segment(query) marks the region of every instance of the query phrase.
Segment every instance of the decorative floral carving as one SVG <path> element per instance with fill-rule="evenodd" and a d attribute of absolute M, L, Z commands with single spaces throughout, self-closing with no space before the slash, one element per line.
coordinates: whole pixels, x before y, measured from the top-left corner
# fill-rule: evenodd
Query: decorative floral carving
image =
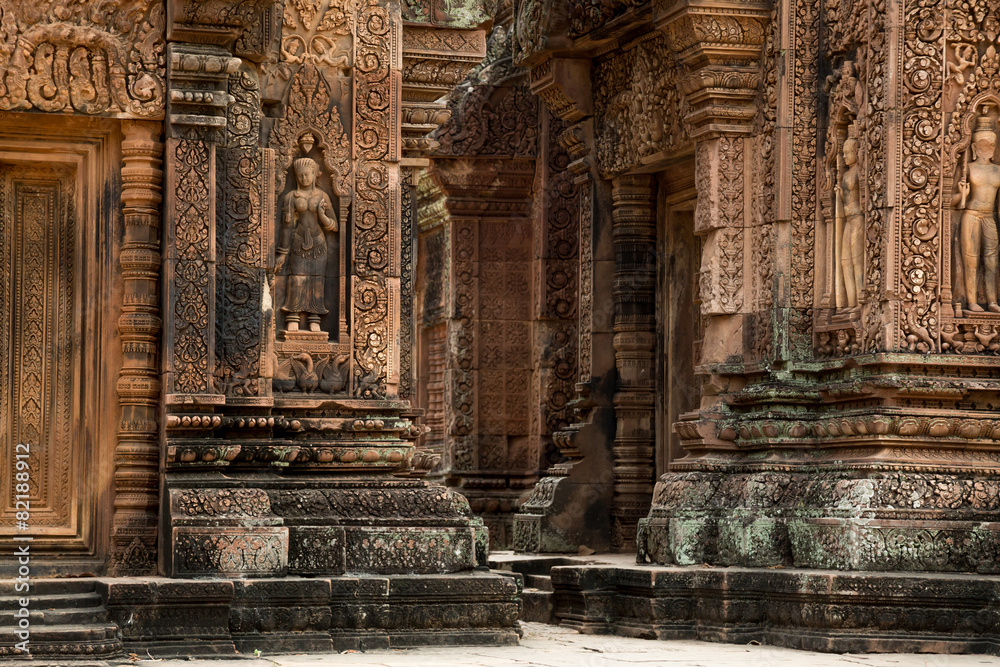
<path fill-rule="evenodd" d="M 572 0 L 569 4 L 569 11 L 570 25 L 568 33 L 570 37 L 579 37 L 602 28 L 611 20 L 621 16 L 634 8 L 645 4 L 644 0 Z"/>
<path fill-rule="evenodd" d="M 212 155 L 206 142 L 181 138 L 173 146 L 172 166 L 176 171 L 176 193 L 174 199 L 173 234 L 177 258 L 173 278 L 174 285 L 171 291 L 173 320 L 172 352 L 174 377 L 169 391 L 189 394 L 210 393 L 213 386 L 211 376 L 215 369 L 209 369 L 209 300 L 210 288 L 209 273 L 212 245 L 208 236 L 216 231 L 209 229 L 211 199 L 209 174 Z"/>
<path fill-rule="evenodd" d="M 390 345 L 389 261 L 391 254 L 390 215 L 396 195 L 390 183 L 387 161 L 396 157 L 397 147 L 393 139 L 393 110 L 399 103 L 391 83 L 392 48 L 399 48 L 398 27 L 391 19 L 389 13 L 377 0 L 369 0 L 359 10 L 357 33 L 356 104 L 356 120 L 358 152 L 357 173 L 358 184 L 354 222 L 354 271 L 356 275 L 353 296 L 355 330 L 354 337 L 354 392 L 358 398 L 377 398 L 386 396 L 391 352 Z"/>
<path fill-rule="evenodd" d="M 269 246 L 270 198 L 266 196 L 266 176 L 259 136 L 262 113 L 259 83 L 254 69 L 245 65 L 229 77 L 229 90 L 234 99 L 227 109 L 227 140 L 225 148 L 219 149 L 219 182 L 217 208 L 218 269 L 216 306 L 218 310 L 217 323 L 219 334 L 216 339 L 216 376 L 219 391 L 236 400 L 246 402 L 268 396 L 267 388 L 261 377 L 267 354 L 265 339 L 270 317 L 262 309 L 266 255 Z"/>
<path fill-rule="evenodd" d="M 680 154 L 693 149 L 685 119 L 688 114 L 688 103 L 679 90 L 679 73 L 673 53 L 667 48 L 665 37 L 656 34 L 594 65 L 594 97 L 595 115 L 604 121 L 597 127 L 596 154 L 599 167 L 605 174 L 616 174 L 638 165 L 640 159 L 661 152 Z"/>
<path fill-rule="evenodd" d="M 482 85 L 473 88 L 468 97 L 456 99 L 452 105 L 453 115 L 433 136 L 441 143 L 436 153 L 442 155 L 498 155 L 519 157 L 535 155 L 537 148 L 538 100 L 524 87 Z"/>
<path fill-rule="evenodd" d="M 0 110 L 35 110 L 51 112 L 73 111 L 84 114 L 132 117 L 148 117 L 162 114 L 164 105 L 164 6 L 155 0 L 99 0 L 95 2 L 77 3 L 63 0 L 40 3 L 5 0 L 0 5 Z"/>

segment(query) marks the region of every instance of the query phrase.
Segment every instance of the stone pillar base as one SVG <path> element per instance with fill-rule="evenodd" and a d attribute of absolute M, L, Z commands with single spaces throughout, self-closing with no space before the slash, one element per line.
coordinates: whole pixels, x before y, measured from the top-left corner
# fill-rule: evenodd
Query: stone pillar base
<path fill-rule="evenodd" d="M 167 572 L 169 576 L 270 577 L 293 575 L 392 574 L 443 574 L 470 570 L 486 563 L 488 540 L 481 519 L 472 517 L 465 497 L 421 480 L 349 478 L 303 474 L 293 475 L 215 472 L 202 474 L 178 474 L 167 477 L 166 486 L 168 553 Z"/>
<path fill-rule="evenodd" d="M 757 642 L 796 649 L 831 652 L 975 653 L 1000 654 L 1000 576 L 919 573 L 867 573 L 792 569 L 787 570 L 730 568 L 588 565 L 552 568 L 551 574 L 555 593 L 557 621 L 586 633 L 608 633 L 652 639 L 688 639 L 737 643 Z"/>
<path fill-rule="evenodd" d="M 660 478 L 649 517 L 640 523 L 638 542 L 639 561 L 665 564 L 764 567 L 777 566 L 866 571 L 912 571 L 1000 573 L 1000 524 L 996 519 L 996 499 L 1000 490 L 1000 477 L 957 471 L 870 470 L 829 466 L 825 470 L 667 473 Z"/>
<path fill-rule="evenodd" d="M 515 578 L 483 571 L 444 575 L 418 575 L 237 580 L 138 578 L 125 580 L 103 579 L 98 582 L 111 622 L 118 624 L 125 653 L 151 654 L 154 658 L 248 654 L 259 648 L 263 653 L 320 652 L 428 645 L 513 645 L 518 643 L 517 619 L 519 604 Z"/>

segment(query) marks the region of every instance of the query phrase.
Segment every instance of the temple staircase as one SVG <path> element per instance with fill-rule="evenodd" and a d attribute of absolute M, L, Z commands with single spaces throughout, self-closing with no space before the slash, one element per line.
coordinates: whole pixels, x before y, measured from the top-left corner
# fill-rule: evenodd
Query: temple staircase
<path fill-rule="evenodd" d="M 122 656 L 122 648 L 117 625 L 108 621 L 108 614 L 93 579 L 32 579 L 30 591 L 18 593 L 15 589 L 15 580 L 0 580 L 0 663 L 8 659 L 29 661 L 33 665 L 72 665 L 76 667 L 104 666 L 103 660 Z M 15 633 L 20 619 L 16 615 L 21 608 L 19 597 L 29 597 L 29 655 L 23 655 L 15 646 L 20 640 Z"/>

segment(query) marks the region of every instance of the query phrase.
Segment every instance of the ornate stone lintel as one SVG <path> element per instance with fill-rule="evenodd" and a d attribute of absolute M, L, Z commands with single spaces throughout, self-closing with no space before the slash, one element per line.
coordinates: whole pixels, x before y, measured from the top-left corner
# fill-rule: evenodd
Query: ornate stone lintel
<path fill-rule="evenodd" d="M 593 114 L 593 106 L 591 90 L 591 60 L 576 58 L 551 58 L 530 69 L 530 88 L 533 93 L 539 96 L 552 112 L 562 119 L 573 122 L 581 120 Z"/>
<path fill-rule="evenodd" d="M 259 60 L 263 58 L 277 32 L 278 4 L 273 0 L 246 0 L 239 2 L 228 0 L 167 0 L 167 40 L 173 42 L 184 42 L 219 46 L 252 60 Z"/>
<path fill-rule="evenodd" d="M 655 0 L 653 10 L 655 24 L 666 36 L 671 49 L 689 72 L 679 84 L 690 106 L 686 119 L 691 125 L 693 139 L 722 134 L 749 134 L 756 113 L 755 102 L 760 83 L 759 60 L 766 38 L 770 12 L 769 2 L 757 0 L 742 0 L 720 3 L 709 0 Z"/>

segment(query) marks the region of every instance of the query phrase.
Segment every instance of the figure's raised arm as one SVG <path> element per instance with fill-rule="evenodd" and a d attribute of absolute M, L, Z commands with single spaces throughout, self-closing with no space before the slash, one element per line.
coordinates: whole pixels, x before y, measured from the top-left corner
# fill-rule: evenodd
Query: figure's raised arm
<path fill-rule="evenodd" d="M 321 192 L 322 196 L 318 209 L 319 220 L 326 231 L 333 232 L 338 232 L 339 228 L 338 217 L 336 212 L 329 197 L 325 192 Z"/>

